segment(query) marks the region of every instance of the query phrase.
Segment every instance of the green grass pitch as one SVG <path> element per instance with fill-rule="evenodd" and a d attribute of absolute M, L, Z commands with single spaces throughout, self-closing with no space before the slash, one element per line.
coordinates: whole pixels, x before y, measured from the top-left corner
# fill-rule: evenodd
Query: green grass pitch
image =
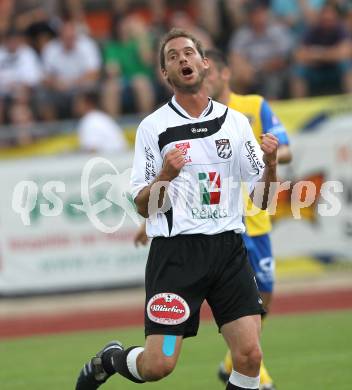
<path fill-rule="evenodd" d="M 266 323 L 262 342 L 265 355 L 265 361 L 276 382 L 278 390 L 350 390 L 352 386 L 352 311 L 283 316 L 269 318 Z M 132 329 L 86 332 L 4 341 L 0 341 L 0 389 L 7 390 L 74 390 L 74 384 L 78 373 L 84 361 L 106 342 L 118 338 L 127 345 L 143 343 L 143 328 Z M 225 388 L 216 378 L 217 367 L 225 351 L 225 346 L 213 323 L 202 323 L 198 337 L 185 340 L 178 365 L 173 375 L 158 383 L 143 384 L 143 389 L 219 390 Z M 138 386 L 116 375 L 101 389 L 108 390 L 136 390 Z"/>

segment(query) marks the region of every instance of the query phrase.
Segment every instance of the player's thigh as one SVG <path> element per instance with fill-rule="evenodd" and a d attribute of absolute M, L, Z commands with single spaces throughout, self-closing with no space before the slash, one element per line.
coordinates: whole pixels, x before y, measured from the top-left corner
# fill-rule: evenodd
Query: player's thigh
<path fill-rule="evenodd" d="M 142 366 L 144 370 L 148 371 L 152 371 L 163 372 L 166 374 L 170 373 L 175 367 L 177 363 L 179 355 L 181 350 L 183 338 L 182 336 L 166 335 L 149 335 L 146 339 L 145 347 L 142 359 Z"/>
<path fill-rule="evenodd" d="M 260 343 L 261 321 L 261 315 L 251 315 L 242 317 L 230 322 L 223 325 L 220 330 L 224 338 L 230 349 L 233 356 L 235 356 L 239 354 L 244 355 L 249 355 L 253 351 L 260 351 Z"/>

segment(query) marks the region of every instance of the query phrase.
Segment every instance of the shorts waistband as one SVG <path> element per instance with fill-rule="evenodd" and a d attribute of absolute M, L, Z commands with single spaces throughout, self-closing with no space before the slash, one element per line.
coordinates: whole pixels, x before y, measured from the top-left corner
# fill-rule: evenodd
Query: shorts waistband
<path fill-rule="evenodd" d="M 152 240 L 166 239 L 166 240 L 170 239 L 175 240 L 183 239 L 196 240 L 207 238 L 214 239 L 224 237 L 238 236 L 239 238 L 242 234 L 243 233 L 238 233 L 233 230 L 229 231 L 227 231 L 219 233 L 213 234 L 205 234 L 201 233 L 191 234 L 181 234 L 169 237 L 160 236 L 152 238 L 154 239 Z"/>

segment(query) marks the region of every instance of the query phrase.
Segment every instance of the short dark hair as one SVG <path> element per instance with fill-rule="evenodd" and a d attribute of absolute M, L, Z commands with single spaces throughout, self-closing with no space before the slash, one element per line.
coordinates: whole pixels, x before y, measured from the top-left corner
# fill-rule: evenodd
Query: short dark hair
<path fill-rule="evenodd" d="M 197 39 L 191 34 L 185 30 L 174 28 L 171 30 L 165 35 L 160 44 L 160 65 L 161 69 L 165 69 L 165 57 L 164 50 L 167 43 L 172 40 L 177 38 L 181 38 L 181 37 L 189 39 L 194 43 L 197 50 L 203 59 L 204 57 L 204 50 L 200 41 Z"/>
<path fill-rule="evenodd" d="M 211 60 L 215 63 L 219 70 L 221 70 L 228 66 L 228 62 L 226 57 L 223 52 L 217 49 L 207 49 L 205 52 L 205 57 Z"/>

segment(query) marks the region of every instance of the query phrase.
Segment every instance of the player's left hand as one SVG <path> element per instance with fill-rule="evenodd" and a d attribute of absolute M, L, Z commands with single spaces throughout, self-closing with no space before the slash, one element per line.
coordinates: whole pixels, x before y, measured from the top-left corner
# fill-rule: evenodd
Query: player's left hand
<path fill-rule="evenodd" d="M 273 134 L 267 133 L 268 134 L 261 135 L 261 148 L 264 153 L 263 158 L 263 162 L 264 162 L 266 166 L 273 166 L 277 164 L 277 152 L 279 144 L 278 140 Z"/>

